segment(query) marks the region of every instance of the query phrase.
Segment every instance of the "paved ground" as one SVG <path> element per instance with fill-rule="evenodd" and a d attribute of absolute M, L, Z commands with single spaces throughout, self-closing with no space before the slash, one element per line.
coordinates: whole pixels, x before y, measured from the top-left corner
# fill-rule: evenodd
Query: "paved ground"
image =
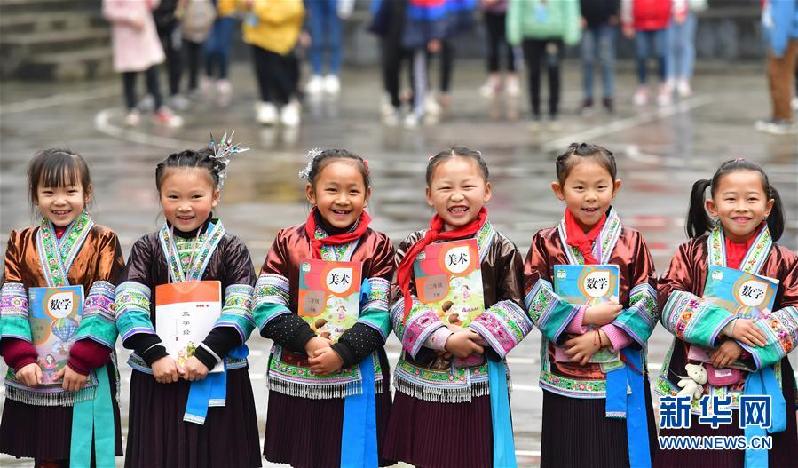
<path fill-rule="evenodd" d="M 375 226 L 397 240 L 426 223 L 431 212 L 423 202 L 423 173 L 428 155 L 455 143 L 481 149 L 490 166 L 495 194 L 489 206 L 493 222 L 514 240 L 525 254 L 534 231 L 557 222 L 563 209 L 548 190 L 554 175 L 554 156 L 572 141 L 591 141 L 608 147 L 617 155 L 624 186 L 615 203 L 626 223 L 644 232 L 659 271 L 664 271 L 675 246 L 684 240 L 683 225 L 691 183 L 698 178 L 709 177 L 721 161 L 741 155 L 762 163 L 784 198 L 789 226 L 781 242 L 794 250 L 798 247 L 798 136 L 768 136 L 754 131 L 752 122 L 768 113 L 766 79 L 751 67 L 726 69 L 725 73 L 697 76 L 694 96 L 671 107 L 634 109 L 628 101 L 634 86 L 632 74 L 622 73 L 618 80 L 619 105 L 616 115 L 577 116 L 579 77 L 575 62 L 566 65 L 564 114 L 558 128 L 531 129 L 525 120 L 509 122 L 503 116 L 507 110 L 526 110 L 527 103 L 486 102 L 475 93 L 483 78 L 480 62 L 458 63 L 452 110 L 440 125 L 414 129 L 386 128 L 379 124 L 380 78 L 376 69 L 347 70 L 343 78 L 344 90 L 338 101 L 306 102 L 303 126 L 297 132 L 261 127 L 253 122 L 254 85 L 248 65 L 234 67 L 235 96 L 231 106 L 223 109 L 208 101 L 197 102 L 186 115 L 187 125 L 181 130 L 169 131 L 146 124 L 134 130 L 122 128 L 118 81 L 70 85 L 3 83 L 0 92 L 0 240 L 4 246 L 8 231 L 30 224 L 32 217 L 26 198 L 26 162 L 37 149 L 53 145 L 68 146 L 87 157 L 92 170 L 97 197 L 91 209 L 98 222 L 113 227 L 119 234 L 126 252 L 138 236 L 156 229 L 160 223 L 153 177 L 155 163 L 174 150 L 204 145 L 210 130 L 216 134 L 235 128 L 237 139 L 253 148 L 232 164 L 219 214 L 229 230 L 241 236 L 249 245 L 257 269 L 277 228 L 303 221 L 308 211 L 296 173 L 303 165 L 305 151 L 313 147 L 343 146 L 366 156 L 374 173 L 374 194 L 370 207 Z M 509 356 L 514 378 L 512 400 L 519 464 L 534 467 L 539 457 L 541 393 L 537 383 L 539 335 L 536 331 Z M 252 338 L 252 375 L 262 432 L 267 396 L 263 374 L 269 343 L 261 338 Z M 671 338 L 659 327 L 651 338 L 649 356 L 653 368 L 660 364 Z M 29 464 L 0 456 L 0 466 Z M 395 360 L 399 345 L 393 338 L 387 347 Z M 123 384 L 121 399 L 125 409 L 130 398 Z M 120 360 L 126 359 L 126 351 L 119 349 Z M 123 366 L 125 379 L 130 371 Z"/>

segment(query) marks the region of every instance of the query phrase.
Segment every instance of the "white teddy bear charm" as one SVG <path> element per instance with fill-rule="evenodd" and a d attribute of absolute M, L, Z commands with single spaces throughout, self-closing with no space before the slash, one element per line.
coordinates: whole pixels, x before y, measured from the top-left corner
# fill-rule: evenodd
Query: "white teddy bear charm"
<path fill-rule="evenodd" d="M 684 366 L 689 377 L 682 377 L 677 385 L 682 388 L 677 394 L 677 396 L 691 396 L 692 399 L 699 399 L 704 391 L 704 386 L 707 382 L 707 370 L 700 364 L 691 364 L 689 363 Z"/>

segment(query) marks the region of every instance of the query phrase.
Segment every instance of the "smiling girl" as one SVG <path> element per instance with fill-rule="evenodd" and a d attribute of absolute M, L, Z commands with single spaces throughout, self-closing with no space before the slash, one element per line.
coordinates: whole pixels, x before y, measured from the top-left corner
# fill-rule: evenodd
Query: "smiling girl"
<path fill-rule="evenodd" d="M 267 461 L 302 467 L 377 466 L 379 449 L 390 412 L 389 365 L 383 346 L 390 331 L 388 312 L 388 289 L 394 270 L 394 250 L 389 237 L 368 227 L 371 220 L 365 209 L 372 193 L 367 163 L 359 156 L 341 148 L 311 152 L 307 167 L 299 174 L 306 182 L 305 195 L 312 208 L 304 224 L 280 229 L 267 255 L 257 283 L 254 316 L 261 335 L 274 341 L 267 374 L 269 393 L 264 452 Z M 315 259 L 325 262 L 354 262 L 360 264 L 361 279 L 358 310 L 347 310 L 347 319 L 355 323 L 331 342 L 326 320 L 315 320 L 312 327 L 300 314 L 298 303 L 301 292 L 300 268 Z"/>
<path fill-rule="evenodd" d="M 492 198 L 492 187 L 488 179 L 488 168 L 480 153 L 465 147 L 454 147 L 430 157 L 426 173 L 426 199 L 435 212 L 428 229 L 414 232 L 400 244 L 396 257 L 398 267 L 391 311 L 393 328 L 403 347 L 395 374 L 395 399 L 383 453 L 386 458 L 426 467 L 461 467 L 516 466 L 509 413 L 505 356 L 533 327 L 522 306 L 522 259 L 515 245 L 495 229 L 487 219 L 486 203 Z M 479 313 L 465 328 L 453 324 L 460 323 L 457 313 L 445 322 L 436 310 L 418 300 L 413 266 L 416 259 L 430 243 L 476 238 L 484 301 Z M 442 305 L 446 313 L 454 312 L 449 301 Z"/>
<path fill-rule="evenodd" d="M 622 225 L 618 213 L 610 206 L 621 186 L 613 154 L 604 148 L 586 143 L 573 143 L 556 161 L 557 180 L 550 184 L 555 196 L 565 204 L 565 215 L 557 226 L 544 229 L 534 235 L 525 263 L 526 305 L 533 320 L 542 332 L 540 384 L 543 390 L 541 466 L 650 466 L 653 456 L 655 431 L 650 391 L 645 370 L 645 346 L 658 318 L 656 299 L 654 266 L 649 252 L 640 233 Z M 553 270 L 556 265 L 599 265 L 618 265 L 620 273 L 619 302 L 588 306 L 568 303 L 555 292 Z M 604 348 L 619 354 L 620 362 L 614 372 L 602 364 L 590 363 L 590 358 Z M 555 345 L 563 349 L 567 360 L 558 355 Z"/>
<path fill-rule="evenodd" d="M 730 436 L 751 436 L 750 429 L 740 429 L 738 425 L 739 397 L 744 394 L 769 394 L 771 401 L 772 425 L 768 434 L 773 444 L 771 450 L 662 450 L 655 464 L 662 467 L 672 466 L 691 467 L 793 466 L 798 458 L 795 411 L 795 381 L 792 368 L 786 356 L 793 350 L 798 339 L 798 259 L 794 253 L 776 243 L 784 230 L 785 219 L 779 195 L 760 166 L 743 158 L 723 162 L 711 179 L 700 179 L 693 185 L 686 231 L 691 239 L 679 247 L 658 287 L 663 326 L 674 335 L 674 342 L 666 357 L 656 388 L 658 394 L 673 395 L 683 367 L 690 362 L 688 344 L 713 348 L 709 354 L 713 367 L 727 370 L 732 362 L 742 360 L 749 371 L 741 371 L 733 381 L 711 382 L 703 388 L 708 396 L 730 397 L 731 423 L 721 425 L 716 429 L 698 422 L 698 414 L 692 414 L 689 430 L 663 429 L 661 435 Z M 757 319 L 736 318 L 735 313 L 702 298 L 710 266 L 728 267 L 776 279 L 779 283 L 772 312 Z"/>
<path fill-rule="evenodd" d="M 133 245 L 116 297 L 117 324 L 125 347 L 131 350 L 130 411 L 125 467 L 261 466 L 255 406 L 248 371 L 246 341 L 254 327 L 250 311 L 252 293 L 256 278 L 248 249 L 239 238 L 227 232 L 221 220 L 212 216 L 212 210 L 217 207 L 229 158 L 242 150 L 223 138 L 221 142 L 199 151 L 187 150 L 172 154 L 156 166 L 155 178 L 165 222 L 159 231 L 145 235 Z M 155 328 L 155 287 L 162 284 L 185 281 L 220 281 L 223 293 L 221 317 L 179 371 L 176 359 L 168 354 Z M 203 421 L 192 418 L 197 412 L 187 406 L 194 392 L 202 389 L 201 381 L 207 378 L 208 372 L 220 362 L 224 363 L 225 373 L 223 403 L 210 404 L 207 395 L 204 402 L 207 413 Z"/>
<path fill-rule="evenodd" d="M 106 227 L 96 225 L 86 210 L 93 193 L 89 169 L 82 157 L 69 150 L 52 148 L 41 151 L 31 161 L 28 172 L 29 197 L 41 217 L 40 225 L 11 232 L 5 255 L 5 268 L 0 296 L 0 350 L 11 371 L 5 381 L 5 400 L 0 428 L 0 452 L 19 457 L 33 457 L 37 467 L 76 466 L 87 466 L 92 455 L 89 451 L 69 450 L 82 434 L 88 434 L 88 448 L 93 446 L 99 461 L 113 464 L 114 453 L 121 454 L 120 412 L 115 398 L 116 372 L 111 358 L 117 336 L 113 310 L 114 288 L 123 265 L 121 248 L 116 234 Z M 37 362 L 37 353 L 31 328 L 43 325 L 29 313 L 28 289 L 36 287 L 61 287 L 81 284 L 85 295 L 82 318 L 76 332 L 69 340 L 71 344 L 67 365 L 57 373 L 56 378 L 64 378 L 61 386 L 43 385 L 43 371 Z M 82 425 L 79 431 L 72 431 L 73 419 L 85 415 L 86 403 L 99 409 L 86 413 L 101 418 L 112 427 L 103 427 L 107 437 L 96 437 L 92 445 L 92 425 Z M 55 364 L 52 355 L 38 356 L 49 367 Z M 55 325 L 47 322 L 45 330 Z"/>

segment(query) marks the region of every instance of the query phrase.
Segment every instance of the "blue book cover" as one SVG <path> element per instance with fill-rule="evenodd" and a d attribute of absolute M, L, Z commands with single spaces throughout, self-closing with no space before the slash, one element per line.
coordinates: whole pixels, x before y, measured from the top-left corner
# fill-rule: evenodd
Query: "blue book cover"
<path fill-rule="evenodd" d="M 554 284 L 555 292 L 564 300 L 573 305 L 594 305 L 609 302 L 619 303 L 620 284 L 619 279 L 620 270 L 618 265 L 554 265 Z M 599 364 L 616 363 L 620 361 L 619 355 L 608 348 L 603 348 L 590 359 L 590 363 Z M 555 361 L 564 362 L 572 361 L 562 347 L 554 345 Z"/>
<path fill-rule="evenodd" d="M 722 307 L 732 313 L 747 319 L 757 319 L 771 312 L 774 305 L 776 294 L 778 290 L 778 280 L 761 275 L 748 273 L 727 267 L 717 266 L 710 266 L 708 270 L 706 284 L 703 295 L 704 299 Z"/>
<path fill-rule="evenodd" d="M 43 372 L 43 385 L 60 385 L 60 381 L 55 378 L 56 373 L 65 366 L 69 356 L 69 352 L 83 314 L 84 291 L 82 285 L 71 285 L 57 288 L 37 287 L 28 289 L 29 303 L 29 321 L 34 345 L 37 352 L 37 362 Z"/>
<path fill-rule="evenodd" d="M 764 317 L 772 311 L 778 289 L 778 280 L 761 275 L 748 273 L 731 268 L 713 265 L 708 268 L 706 284 L 704 289 L 703 298 L 707 301 L 719 306 L 741 318 L 754 320 Z M 688 359 L 693 361 L 710 362 L 711 349 L 695 345 L 690 345 L 688 351 Z M 728 367 L 732 368 L 749 370 L 745 363 L 741 361 L 736 361 Z"/>

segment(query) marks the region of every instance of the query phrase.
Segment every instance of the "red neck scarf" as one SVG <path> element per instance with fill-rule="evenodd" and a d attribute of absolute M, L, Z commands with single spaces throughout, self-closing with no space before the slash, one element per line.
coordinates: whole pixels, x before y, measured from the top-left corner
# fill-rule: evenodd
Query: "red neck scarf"
<path fill-rule="evenodd" d="M 57 238 L 57 239 L 61 239 L 61 238 L 67 230 L 68 226 L 55 226 L 54 224 L 54 231 Z"/>
<path fill-rule="evenodd" d="M 731 241 L 728 236 L 724 236 L 726 259 L 726 266 L 734 269 L 738 269 L 742 261 L 756 238 L 763 227 L 760 226 L 752 232 L 748 238 L 743 242 L 738 243 Z"/>
<path fill-rule="evenodd" d="M 356 229 L 350 232 L 335 234 L 319 239 L 315 239 L 316 223 L 315 215 L 318 209 L 314 208 L 310 213 L 305 224 L 305 232 L 311 240 L 313 254 L 313 258 L 321 259 L 321 249 L 322 245 L 338 245 L 352 242 L 360 238 L 366 231 L 371 221 L 371 219 L 365 210 L 361 212 L 361 214 L 358 220 Z"/>
<path fill-rule="evenodd" d="M 412 307 L 412 300 L 410 292 L 410 281 L 415 259 L 419 253 L 421 253 L 426 246 L 436 241 L 441 240 L 445 241 L 463 238 L 470 237 L 477 233 L 485 223 L 487 218 L 487 210 L 483 207 L 479 212 L 477 217 L 468 224 L 456 229 L 448 231 L 443 231 L 444 227 L 443 219 L 438 215 L 434 215 L 430 222 L 429 229 L 421 240 L 415 243 L 408 251 L 397 268 L 397 282 L 402 293 L 404 301 L 404 310 L 403 323 L 405 322 Z"/>
<path fill-rule="evenodd" d="M 606 214 L 604 214 L 597 224 L 591 228 L 589 232 L 585 233 L 577 222 L 572 212 L 566 208 L 565 213 L 565 221 L 567 244 L 578 249 L 583 256 L 585 265 L 594 265 L 598 264 L 598 260 L 594 258 L 592 252 L 593 246 L 604 225 L 606 218 Z"/>

